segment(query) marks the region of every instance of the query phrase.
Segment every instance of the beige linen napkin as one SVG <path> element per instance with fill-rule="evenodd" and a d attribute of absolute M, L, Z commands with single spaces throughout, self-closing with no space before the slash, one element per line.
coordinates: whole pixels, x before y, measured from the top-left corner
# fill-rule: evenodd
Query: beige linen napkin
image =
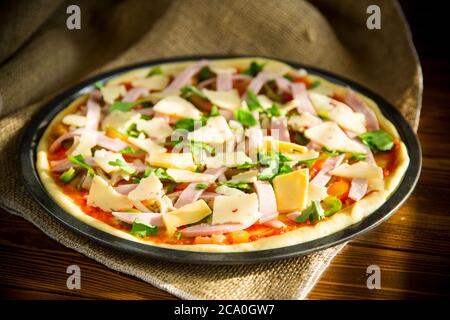
<path fill-rule="evenodd" d="M 307 2 L 295 0 L 268 1 L 221 0 L 145 1 L 76 1 L 81 10 L 81 30 L 66 29 L 67 7 L 74 2 L 35 0 L 31 6 L 27 0 L 0 4 L 0 18 L 6 27 L 0 29 L 0 117 L 0 165 L 2 177 L 7 177 L 0 180 L 0 203 L 3 208 L 28 220 L 53 239 L 88 256 L 115 270 L 138 277 L 181 298 L 190 299 L 304 299 L 342 245 L 303 257 L 259 265 L 227 266 L 181 265 L 134 256 L 104 247 L 73 232 L 53 219 L 33 201 L 26 191 L 21 178 L 17 149 L 22 131 L 35 111 L 59 91 L 89 75 L 131 63 L 164 57 L 192 54 L 249 54 L 270 56 L 300 62 L 325 69 L 362 83 L 394 104 L 417 129 L 422 89 L 421 71 L 405 20 L 397 3 L 392 1 L 331 1 L 326 0 Z M 370 30 L 366 28 L 367 6 L 377 4 L 381 10 L 381 30 Z"/>

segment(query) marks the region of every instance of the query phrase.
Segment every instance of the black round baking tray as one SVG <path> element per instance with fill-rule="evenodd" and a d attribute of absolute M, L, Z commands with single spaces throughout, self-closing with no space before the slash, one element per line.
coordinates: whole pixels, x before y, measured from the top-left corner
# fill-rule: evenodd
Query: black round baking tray
<path fill-rule="evenodd" d="M 169 62 L 192 61 L 202 59 L 221 59 L 246 57 L 244 56 L 212 56 L 184 56 L 145 62 L 124 67 L 98 75 L 75 86 L 64 92 L 40 109 L 30 121 L 22 138 L 20 149 L 20 158 L 24 181 L 28 190 L 37 202 L 52 216 L 73 230 L 89 238 L 102 244 L 125 252 L 178 263 L 215 264 L 240 264 L 261 263 L 305 255 L 337 245 L 351 239 L 376 227 L 396 212 L 411 193 L 415 186 L 419 177 L 421 168 L 421 150 L 419 142 L 413 130 L 399 112 L 392 105 L 376 94 L 354 82 L 320 69 L 292 62 L 280 60 L 298 69 L 302 68 L 315 75 L 323 77 L 337 84 L 348 86 L 374 100 L 379 106 L 382 112 L 396 127 L 409 152 L 410 162 L 400 186 L 380 208 L 360 222 L 328 236 L 312 241 L 286 247 L 259 251 L 235 253 L 213 253 L 195 252 L 162 248 L 143 244 L 118 237 L 97 229 L 79 220 L 61 208 L 49 195 L 39 179 L 35 166 L 37 145 L 46 128 L 53 118 L 68 105 L 71 101 L 93 89 L 95 82 L 111 78 L 119 74 L 136 68 L 156 65 Z"/>

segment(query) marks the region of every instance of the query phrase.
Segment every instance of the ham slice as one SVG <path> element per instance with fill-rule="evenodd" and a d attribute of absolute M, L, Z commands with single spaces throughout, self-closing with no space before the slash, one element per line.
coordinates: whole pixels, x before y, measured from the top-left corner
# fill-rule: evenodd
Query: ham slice
<path fill-rule="evenodd" d="M 97 90 L 92 93 L 89 98 L 86 106 L 87 110 L 86 117 L 87 119 L 85 127 L 87 129 L 93 130 L 97 130 L 98 128 L 101 116 L 101 108 L 99 104 L 97 99 L 100 97 L 100 92 Z"/>
<path fill-rule="evenodd" d="M 98 146 L 105 148 L 114 152 L 118 152 L 129 146 L 127 143 L 119 139 L 115 138 L 114 139 L 107 136 L 102 133 L 98 132 L 95 133 L 97 133 L 97 137 L 96 142 Z"/>
<path fill-rule="evenodd" d="M 285 216 L 289 219 L 295 222 L 296 222 L 296 219 L 299 218 L 297 217 L 301 215 L 301 212 L 297 211 L 289 213 Z"/>
<path fill-rule="evenodd" d="M 263 225 L 274 228 L 279 229 L 286 227 L 286 224 L 279 220 L 273 219 L 275 220 L 266 221 L 268 222 L 263 223 Z"/>
<path fill-rule="evenodd" d="M 377 118 L 373 110 L 361 99 L 349 88 L 346 92 L 346 94 L 344 98 L 344 102 L 353 109 L 354 112 L 358 112 L 364 114 L 366 121 L 366 126 L 368 131 L 372 131 L 380 129 Z"/>
<path fill-rule="evenodd" d="M 115 190 L 119 193 L 125 195 L 127 195 L 132 191 L 139 185 L 137 184 L 124 184 L 116 187 Z"/>
<path fill-rule="evenodd" d="M 204 66 L 208 65 L 209 62 L 206 60 L 202 60 L 188 67 L 177 75 L 169 85 L 169 86 L 165 88 L 163 92 L 167 93 L 168 92 L 176 92 L 186 85 L 191 84 L 192 77 L 201 70 Z"/>
<path fill-rule="evenodd" d="M 80 136 L 83 132 L 86 129 L 82 128 L 81 129 L 77 129 L 71 132 L 66 133 L 57 138 L 51 145 L 49 148 L 50 153 L 52 153 L 59 149 L 62 143 L 63 142 L 76 136 Z"/>
<path fill-rule="evenodd" d="M 175 208 L 180 208 L 199 199 L 203 193 L 205 189 L 197 189 L 196 187 L 198 183 L 194 182 L 196 183 L 190 183 L 182 192 L 174 205 Z M 219 168 L 212 168 L 208 169 L 203 173 L 213 175 L 215 179 L 216 179 L 225 172 L 227 168 L 226 167 L 223 167 Z"/>
<path fill-rule="evenodd" d="M 258 197 L 259 203 L 259 210 L 262 216 L 259 221 L 261 223 L 267 222 L 267 221 L 275 219 L 278 215 L 276 199 L 273 187 L 269 182 L 265 181 L 255 181 L 254 186 Z"/>
<path fill-rule="evenodd" d="M 208 79 L 207 79 L 199 83 L 198 83 L 197 87 L 200 88 L 205 88 L 214 83 L 215 81 L 217 84 L 217 77 L 213 77 Z M 232 81 L 238 80 L 248 81 L 248 82 L 252 80 L 252 77 L 248 75 L 244 74 L 232 74 L 231 77 L 232 77 Z"/>
<path fill-rule="evenodd" d="M 292 93 L 297 109 L 298 113 L 307 112 L 316 116 L 317 114 L 308 96 L 308 95 L 305 84 L 301 82 L 299 83 L 292 83 L 291 86 Z"/>
<path fill-rule="evenodd" d="M 287 118 L 283 117 L 275 118 L 277 117 L 272 117 L 271 122 L 271 136 L 278 140 L 290 142 L 290 136 L 288 128 L 288 123 Z"/>
<path fill-rule="evenodd" d="M 238 223 L 216 224 L 204 224 L 194 225 L 181 230 L 180 229 L 180 233 L 184 236 L 188 237 L 203 236 L 207 236 L 215 234 L 224 234 L 235 231 L 243 230 L 253 225 L 257 221 L 251 221 L 244 224 Z"/>
<path fill-rule="evenodd" d="M 127 92 L 123 98 L 122 101 L 125 102 L 134 102 L 138 100 L 141 96 L 145 96 L 149 94 L 149 90 L 147 88 L 139 87 L 135 87 Z"/>
<path fill-rule="evenodd" d="M 232 74 L 230 73 L 221 73 L 217 75 L 216 90 L 219 91 L 228 91 L 232 90 L 233 86 Z"/>
<path fill-rule="evenodd" d="M 119 220 L 130 224 L 137 220 L 145 224 L 150 225 L 161 227 L 165 226 L 162 219 L 162 215 L 159 213 L 146 212 L 144 213 L 136 213 L 116 212 L 112 212 L 112 215 Z"/>
<path fill-rule="evenodd" d="M 363 198 L 367 191 L 368 187 L 368 179 L 353 178 L 351 182 L 351 186 L 349 192 L 348 197 L 356 201 L 358 201 L 362 198 Z"/>
<path fill-rule="evenodd" d="M 67 170 L 72 167 L 78 167 L 78 165 L 76 165 L 69 160 L 69 159 L 66 158 L 62 160 L 52 161 L 50 163 L 52 173 L 53 172 L 63 172 Z M 86 158 L 85 161 L 89 166 L 96 167 L 97 165 L 93 159 L 94 158 Z"/>
<path fill-rule="evenodd" d="M 328 183 L 331 178 L 330 171 L 339 166 L 342 162 L 345 156 L 346 155 L 342 154 L 337 156 L 329 158 L 325 161 L 322 167 L 322 168 L 317 174 L 311 181 L 311 183 L 315 184 L 317 186 L 323 187 Z"/>

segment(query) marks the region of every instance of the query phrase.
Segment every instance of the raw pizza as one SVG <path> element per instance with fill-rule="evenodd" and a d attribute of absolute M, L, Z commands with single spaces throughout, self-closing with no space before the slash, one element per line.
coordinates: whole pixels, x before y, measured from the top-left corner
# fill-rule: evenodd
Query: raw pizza
<path fill-rule="evenodd" d="M 278 61 L 260 58 L 241 58 L 222 60 L 206 60 L 164 64 L 129 71 L 107 81 L 95 83 L 91 91 L 75 100 L 53 119 L 39 142 L 37 164 L 40 177 L 47 191 L 60 206 L 80 220 L 97 228 L 121 237 L 150 245 L 183 250 L 218 252 L 238 252 L 283 247 L 316 239 L 334 233 L 360 221 L 383 204 L 400 183 L 409 162 L 408 153 L 395 128 L 383 115 L 373 101 L 347 87 L 339 86 L 302 69 L 298 70 Z"/>

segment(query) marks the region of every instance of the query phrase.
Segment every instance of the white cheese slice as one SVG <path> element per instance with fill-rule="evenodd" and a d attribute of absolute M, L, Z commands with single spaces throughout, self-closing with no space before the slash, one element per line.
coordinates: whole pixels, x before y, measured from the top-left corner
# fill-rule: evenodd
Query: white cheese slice
<path fill-rule="evenodd" d="M 214 201 L 212 221 L 213 224 L 230 223 L 241 223 L 247 225 L 257 220 L 261 215 L 259 212 L 259 205 L 256 193 L 247 194 L 232 196 L 219 196 L 215 197 Z"/>
<path fill-rule="evenodd" d="M 90 206 L 97 207 L 105 211 L 118 211 L 130 209 L 133 207 L 127 196 L 123 195 L 119 193 L 102 178 L 96 175 L 93 179 L 92 182 L 87 200 L 87 204 Z"/>
<path fill-rule="evenodd" d="M 125 86 L 121 85 L 116 85 L 118 86 L 105 86 L 100 89 L 103 97 L 104 101 L 110 104 L 114 103 L 115 100 L 121 96 L 125 95 L 126 94 L 126 90 Z"/>
<path fill-rule="evenodd" d="M 309 183 L 308 186 L 308 190 L 307 205 L 309 205 L 311 201 L 318 200 L 316 201 L 320 201 L 327 197 L 328 197 L 327 189 L 326 187 L 318 186 L 317 185 L 313 183 Z"/>
<path fill-rule="evenodd" d="M 345 163 L 330 171 L 330 174 L 336 176 L 347 178 L 374 179 L 383 179 L 383 172 L 381 168 L 376 165 L 368 163 L 364 161 L 360 161 L 350 165 Z"/>
<path fill-rule="evenodd" d="M 291 159 L 291 160 L 296 162 L 300 161 L 313 159 L 318 158 L 320 154 L 317 151 L 310 149 L 304 153 L 284 153 L 284 155 L 285 155 Z"/>
<path fill-rule="evenodd" d="M 165 75 L 153 75 L 153 76 L 146 78 L 137 79 L 132 81 L 131 83 L 133 87 L 143 87 L 150 90 L 160 91 L 164 89 L 167 85 L 169 82 L 169 77 Z"/>
<path fill-rule="evenodd" d="M 259 174 L 258 170 L 252 170 L 245 172 L 232 176 L 233 177 L 229 180 L 232 182 L 237 182 L 252 183 L 257 181 L 258 174 Z"/>
<path fill-rule="evenodd" d="M 143 131 L 150 137 L 158 139 L 164 139 L 168 137 L 172 134 L 172 129 L 165 119 L 161 118 L 154 118 L 150 120 L 138 120 L 136 123 L 138 131 Z"/>
<path fill-rule="evenodd" d="M 114 78 L 107 82 L 106 86 L 113 86 L 121 84 L 121 83 L 130 82 L 137 79 L 145 78 L 149 73 L 151 69 L 150 67 L 146 67 L 144 68 L 136 69 L 122 74 Z"/>
<path fill-rule="evenodd" d="M 198 200 L 193 202 L 171 212 L 163 213 L 162 217 L 166 228 L 166 232 L 170 235 L 173 235 L 178 227 L 181 226 L 198 222 L 210 214 L 211 210 L 204 200 Z"/>
<path fill-rule="evenodd" d="M 288 125 L 294 130 L 302 132 L 308 128 L 317 125 L 321 123 L 321 119 L 313 115 L 308 112 L 304 112 L 299 115 L 295 115 L 290 117 L 288 121 Z"/>
<path fill-rule="evenodd" d="M 230 128 L 225 118 L 221 116 L 214 117 L 210 117 L 207 121 L 206 125 L 188 134 L 188 140 L 195 141 L 207 143 L 220 144 L 233 139 L 234 137 L 233 133 Z"/>
<path fill-rule="evenodd" d="M 118 171 L 121 168 L 117 166 L 113 166 L 109 165 L 109 162 L 113 162 L 119 160 L 123 162 L 123 163 L 127 163 L 126 162 L 121 153 L 115 153 L 102 149 L 100 150 L 95 151 L 94 158 L 93 158 L 95 163 L 108 174 L 114 171 Z"/>
<path fill-rule="evenodd" d="M 85 130 L 81 135 L 81 136 L 75 139 L 76 147 L 72 150 L 71 155 L 75 156 L 77 155 L 81 155 L 86 158 L 87 157 L 91 157 L 92 153 L 91 149 L 96 146 L 97 142 L 97 133 L 94 131 L 89 130 Z"/>
<path fill-rule="evenodd" d="M 149 155 L 148 161 L 150 165 L 168 168 L 183 169 L 193 171 L 197 168 L 195 164 L 191 153 L 164 153 L 154 152 Z"/>
<path fill-rule="evenodd" d="M 218 168 L 223 166 L 228 167 L 235 167 L 242 164 L 246 162 L 252 162 L 252 159 L 247 156 L 244 151 L 235 151 L 237 152 L 222 153 L 218 153 L 212 157 L 206 157 L 205 162 L 207 168 Z"/>
<path fill-rule="evenodd" d="M 245 192 L 242 191 L 236 188 L 229 187 L 225 185 L 221 185 L 215 189 L 215 192 L 222 195 L 229 196 L 236 196 L 245 195 Z"/>
<path fill-rule="evenodd" d="M 226 73 L 233 74 L 237 72 L 237 69 L 233 67 L 215 66 L 210 66 L 211 71 L 215 73 L 216 74 L 221 74 Z"/>
<path fill-rule="evenodd" d="M 129 137 L 128 140 L 129 142 L 148 153 L 152 153 L 155 152 L 159 153 L 163 153 L 167 151 L 167 149 L 159 145 L 152 140 L 148 138 L 146 139 Z"/>
<path fill-rule="evenodd" d="M 313 92 L 309 92 L 309 97 L 311 101 L 313 106 L 317 113 L 323 113 L 321 112 L 327 113 L 333 109 L 333 105 L 331 103 L 331 98 L 322 94 L 317 93 Z"/>
<path fill-rule="evenodd" d="M 312 127 L 305 131 L 305 136 L 311 140 L 325 147 L 330 150 L 335 150 L 351 152 L 362 153 L 366 152 L 364 148 L 357 143 L 351 140 L 342 130 L 335 122 L 326 121 L 319 125 Z"/>
<path fill-rule="evenodd" d="M 184 118 L 201 119 L 202 114 L 193 104 L 186 100 L 180 97 L 176 96 L 168 96 L 157 103 L 154 107 L 154 111 L 171 116 Z"/>
<path fill-rule="evenodd" d="M 259 102 L 264 109 L 268 109 L 272 107 L 274 103 L 274 101 L 273 101 L 266 96 L 264 95 L 258 95 L 257 97 Z"/>
<path fill-rule="evenodd" d="M 167 174 L 173 178 L 177 183 L 186 182 L 212 182 L 216 179 L 213 175 L 201 173 L 198 173 L 187 170 L 185 170 L 169 168 L 168 170 L 167 168 Z"/>
<path fill-rule="evenodd" d="M 201 90 L 211 102 L 221 108 L 229 110 L 234 110 L 240 107 L 241 101 L 238 91 L 235 89 L 228 91 L 216 91 L 205 89 Z"/>
<path fill-rule="evenodd" d="M 137 187 L 132 191 L 128 194 L 128 198 L 133 202 L 137 201 L 152 200 L 160 200 L 163 194 L 162 187 L 163 189 L 163 185 L 160 181 L 159 178 L 154 175 L 150 175 L 149 177 L 141 179 L 141 180 Z"/>
<path fill-rule="evenodd" d="M 366 132 L 366 129 L 363 121 L 361 121 L 361 117 L 350 108 L 346 105 L 338 101 L 333 100 L 333 104 L 336 106 L 332 110 L 328 112 L 328 116 L 331 120 L 335 122 L 340 126 L 345 129 L 360 134 Z"/>
<path fill-rule="evenodd" d="M 118 110 L 114 110 L 103 119 L 102 124 L 102 129 L 105 130 L 111 128 L 125 134 L 130 126 L 135 123 L 139 120 L 141 116 L 139 113 L 129 112 L 123 112 Z"/>
<path fill-rule="evenodd" d="M 75 114 L 69 114 L 63 118 L 62 123 L 66 125 L 78 127 L 85 127 L 87 120 L 86 116 L 79 115 Z"/>

